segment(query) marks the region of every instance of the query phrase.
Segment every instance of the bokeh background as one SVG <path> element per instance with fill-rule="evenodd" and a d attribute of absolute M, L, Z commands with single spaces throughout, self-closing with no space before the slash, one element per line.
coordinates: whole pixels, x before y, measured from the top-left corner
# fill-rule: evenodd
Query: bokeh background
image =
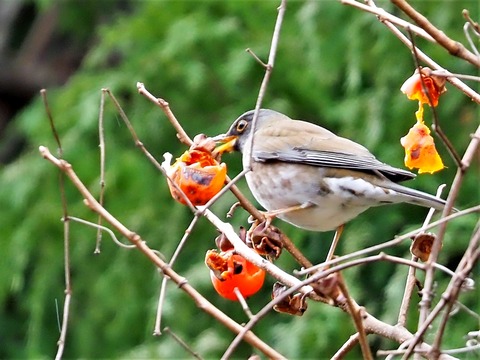
<path fill-rule="evenodd" d="M 31 1 L 9 0 L 0 2 L 0 257 L 0 358 L 51 358 L 55 352 L 64 297 L 63 228 L 57 169 L 39 157 L 38 146 L 56 147 L 38 91 L 47 87 L 51 110 L 63 145 L 64 155 L 94 194 L 99 194 L 98 116 L 102 88 L 109 88 L 115 94 L 145 145 L 159 161 L 167 150 L 177 156 L 185 150 L 161 111 L 136 92 L 136 82 L 141 80 L 154 95 L 165 98 L 189 135 L 223 133 L 238 115 L 254 107 L 264 70 L 244 49 L 250 48 L 266 62 L 279 1 Z M 288 2 L 276 63 L 263 106 L 314 122 L 365 145 L 382 160 L 402 168 L 404 155 L 399 140 L 413 124 L 417 105 L 398 91 L 404 80 L 415 71 L 411 54 L 375 17 L 331 0 Z M 65 358 L 185 358 L 189 356 L 170 336 L 152 337 L 152 333 L 161 276 L 140 253 L 119 248 L 105 236 L 101 254 L 94 255 L 96 229 L 71 223 L 71 261 L 73 294 Z M 166 256 L 170 257 L 193 216 L 187 208 L 171 200 L 165 180 L 136 147 L 111 102 L 105 104 L 106 167 L 106 208 Z M 313 302 L 302 318 L 272 313 L 253 329 L 261 338 L 289 358 L 329 358 L 355 330 L 349 317 L 340 310 Z M 162 322 L 205 358 L 218 358 L 235 336 L 203 312 L 175 286 L 169 285 Z M 352 295 L 376 317 L 395 325 L 408 268 L 378 262 L 348 270 L 344 274 Z M 427 210 L 405 204 L 370 210 L 347 226 L 337 252 L 344 254 L 384 241 L 421 225 Z M 248 320 L 238 304 L 220 298 L 212 288 L 204 261 L 205 252 L 214 247 L 215 229 L 204 219 L 199 220 L 174 268 L 205 296 L 239 323 Z M 460 154 L 464 151 L 479 120 L 478 106 L 448 84 L 448 92 L 441 98 L 438 113 L 442 128 Z M 448 35 L 464 44 L 462 9 L 467 8 L 478 22 L 480 14 L 478 0 L 412 1 L 413 5 Z M 471 215 L 450 223 L 440 261 L 455 270 L 478 217 Z M 309 233 L 276 221 L 314 263 L 324 259 L 333 233 Z M 468 331 L 478 330 L 478 320 L 461 311 L 450 320 L 445 339 L 446 347 L 462 347 Z M 456 168 L 438 139 L 437 146 L 448 168 L 438 174 L 420 176 L 408 185 L 434 194 L 439 183 L 451 184 Z M 417 44 L 443 66 L 456 73 L 478 74 L 478 69 L 419 38 Z M 456 206 L 462 209 L 479 203 L 478 156 L 465 180 Z M 66 182 L 69 214 L 95 222 L 96 217 L 84 206 L 78 192 Z M 269 301 L 273 278 L 268 278 L 263 290 L 248 301 L 254 313 Z M 212 207 L 223 219 L 234 199 L 229 193 Z M 239 155 L 225 155 L 231 177 L 240 171 Z M 466 305 L 479 312 L 478 293 L 467 293 L 462 299 Z M 396 346 L 374 335 L 369 339 L 374 349 Z M 287 253 L 277 263 L 288 272 L 297 267 Z M 416 328 L 418 298 L 415 294 L 408 325 Z M 246 225 L 247 214 L 239 209 L 232 221 L 235 226 Z M 243 343 L 234 356 L 244 358 L 254 353 L 249 345 Z M 409 257 L 408 244 L 401 245 L 389 253 Z M 443 290 L 449 278 L 438 276 L 438 291 Z M 388 1 L 377 2 L 388 10 L 394 8 Z M 351 359 L 361 356 L 356 350 L 349 355 Z M 239 186 L 249 194 L 243 181 Z"/>

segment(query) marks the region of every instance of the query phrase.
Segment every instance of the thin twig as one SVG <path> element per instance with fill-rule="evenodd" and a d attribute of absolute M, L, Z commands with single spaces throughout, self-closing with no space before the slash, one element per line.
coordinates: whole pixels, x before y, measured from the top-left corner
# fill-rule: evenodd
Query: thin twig
<path fill-rule="evenodd" d="M 428 34 L 425 30 L 398 17 L 391 14 L 382 8 L 378 7 L 370 6 L 355 0 L 340 0 L 342 4 L 352 6 L 358 8 L 362 10 L 376 15 L 380 22 L 388 21 L 393 24 L 402 28 L 411 27 L 412 31 L 417 35 L 431 42 L 435 42 L 435 39 Z"/>
<path fill-rule="evenodd" d="M 401 326 L 405 326 L 406 324 L 408 310 L 413 292 L 414 291 L 417 279 L 416 278 L 416 268 L 410 266 L 408 273 L 403 297 L 399 312 L 398 318 L 397 325 Z M 428 213 L 425 219 L 421 229 L 420 236 L 425 230 L 424 229 L 427 227 L 431 220 L 436 209 L 431 208 Z M 437 188 L 436 197 L 440 198 L 442 192 L 445 187 L 444 183 Z M 418 261 L 418 257 L 412 254 L 411 261 L 416 262 Z"/>
<path fill-rule="evenodd" d="M 473 357 L 475 353 L 473 353 L 480 350 L 480 344 L 475 344 L 477 345 L 468 346 L 460 348 L 454 349 L 444 350 L 443 353 L 446 354 L 453 354 L 451 355 L 466 353 L 471 352 Z"/>
<path fill-rule="evenodd" d="M 244 165 L 244 169 L 249 171 L 251 170 L 252 156 L 252 151 L 254 146 L 256 126 L 260 108 L 263 101 L 274 66 L 280 34 L 281 29 L 286 8 L 286 0 L 281 0 L 274 29 L 269 54 L 268 63 L 264 67 L 266 68 L 264 77 L 261 84 L 257 98 L 254 112 L 252 120 L 251 131 L 254 136 L 249 137 L 245 146 L 246 151 L 250 156 Z"/>
<path fill-rule="evenodd" d="M 480 94 L 475 91 L 458 79 L 454 77 L 447 77 L 446 80 L 456 87 L 475 102 L 480 104 Z M 408 38 L 391 22 L 383 18 L 379 17 L 379 21 L 380 21 L 402 42 L 412 51 L 412 45 Z M 432 69 L 446 71 L 437 63 L 420 50 L 417 48 L 417 52 L 419 59 Z M 356 1 L 340 0 L 344 4 L 350 5 L 365 11 L 366 10 L 362 7 L 358 5 L 362 3 Z M 379 9 L 372 0 L 366 0 L 369 5 L 374 9 Z"/>
<path fill-rule="evenodd" d="M 343 344 L 341 348 L 339 348 L 335 354 L 331 357 L 331 360 L 339 360 L 344 359 L 347 353 L 351 350 L 352 350 L 355 345 L 358 344 L 359 340 L 359 333 L 354 333 L 356 334 L 351 335 L 349 339 Z"/>
<path fill-rule="evenodd" d="M 399 244 L 405 240 L 417 235 L 421 231 L 430 229 L 444 223 L 471 213 L 480 212 L 480 205 L 478 205 L 449 215 L 429 224 L 428 226 L 416 229 L 406 233 L 386 242 L 363 249 L 355 252 L 338 257 L 327 262 L 321 263 L 309 268 L 293 272 L 298 276 L 304 275 L 316 272 L 318 269 L 331 266 L 348 260 L 368 254 L 380 251 L 382 250 Z"/>
<path fill-rule="evenodd" d="M 191 138 L 188 135 L 180 124 L 171 110 L 168 102 L 163 99 L 154 97 L 151 93 L 146 90 L 143 83 L 137 81 L 137 89 L 139 93 L 148 99 L 162 109 L 164 113 L 165 113 L 177 132 L 177 138 L 183 143 L 189 147 L 193 142 Z"/>
<path fill-rule="evenodd" d="M 234 290 L 234 292 L 243 310 L 249 319 L 253 318 L 253 314 L 248 305 L 245 298 L 244 297 L 238 288 L 239 287 L 235 287 Z"/>
<path fill-rule="evenodd" d="M 436 239 L 433 244 L 429 258 L 426 264 L 428 267 L 426 273 L 424 288 L 422 292 L 421 311 L 419 321 L 419 328 L 424 328 L 426 331 L 425 323 L 427 323 L 426 314 L 430 301 L 430 294 L 432 290 L 434 281 L 434 268 L 433 264 L 437 261 L 438 257 L 446 230 L 446 223 L 440 224 Z M 480 143 L 480 127 L 479 125 L 466 150 L 462 159 L 462 167 L 458 168 L 450 190 L 442 216 L 443 217 L 450 213 L 453 207 L 453 204 L 457 197 L 466 171 L 467 171 Z M 419 341 L 420 339 L 420 335 L 414 340 Z M 410 350 L 411 352 L 415 344 L 412 344 Z M 419 330 L 417 334 L 421 331 Z"/>
<path fill-rule="evenodd" d="M 463 9 L 462 12 L 462 14 L 467 21 L 467 22 L 471 24 L 472 27 L 478 36 L 480 37 L 480 25 L 479 23 L 472 20 L 470 16 L 469 12 L 467 9 Z"/>
<path fill-rule="evenodd" d="M 340 273 L 338 285 L 342 293 L 346 300 L 346 304 L 348 308 L 348 312 L 352 318 L 358 334 L 359 336 L 358 341 L 359 341 L 363 357 L 363 359 L 369 360 L 373 359 L 370 348 L 368 344 L 367 335 L 363 324 L 362 313 L 365 311 L 355 303 L 349 294 L 348 289 Z"/>
<path fill-rule="evenodd" d="M 163 311 L 163 306 L 165 298 L 167 282 L 168 278 L 164 277 L 162 281 L 157 308 L 157 313 L 156 318 L 153 335 L 157 336 L 161 335 L 161 319 Z M 190 224 L 185 231 L 183 236 L 176 248 L 174 253 L 171 258 L 168 264 L 172 268 L 177 258 L 184 246 L 188 238 L 199 219 L 199 216 L 195 215 Z"/>
<path fill-rule="evenodd" d="M 405 285 L 404 294 L 402 298 L 402 302 L 400 308 L 397 323 L 397 325 L 404 327 L 406 326 L 407 316 L 408 311 L 410 304 L 412 295 L 415 288 L 416 282 L 417 281 L 416 276 L 416 267 L 409 267 Z M 418 262 L 418 258 L 412 254 L 411 261 L 414 262 Z"/>
<path fill-rule="evenodd" d="M 69 316 L 69 312 L 71 299 L 72 298 L 71 287 L 69 292 L 66 291 L 64 303 L 63 312 L 61 331 L 60 337 L 57 343 L 58 347 L 58 348 L 57 352 L 55 356 L 55 360 L 59 360 L 62 359 L 65 346 Z"/>
<path fill-rule="evenodd" d="M 463 304 L 461 302 L 457 301 L 456 304 L 458 306 L 459 310 L 463 310 L 464 311 L 469 315 L 473 317 L 480 323 L 480 315 Z M 464 280 L 467 281 L 468 281 L 468 279 Z"/>
<path fill-rule="evenodd" d="M 130 121 L 113 94 L 109 89 L 105 89 L 110 98 L 113 102 L 119 114 L 126 125 L 132 136 L 134 140 L 135 144 L 144 154 L 156 167 L 159 171 L 160 170 L 170 184 L 175 187 L 178 192 L 180 193 L 187 205 L 194 214 L 196 209 L 188 198 L 175 182 L 172 181 L 166 172 L 166 171 L 161 165 L 145 147 L 138 137 Z"/>
<path fill-rule="evenodd" d="M 475 44 L 470 35 L 469 31 L 471 28 L 473 32 L 478 36 L 478 35 L 474 29 L 472 27 L 471 23 L 467 22 L 466 21 L 463 28 L 465 37 L 466 37 L 469 44 L 472 50 L 476 56 L 480 57 L 480 53 L 477 48 Z"/>
<path fill-rule="evenodd" d="M 55 360 L 61 359 L 64 351 L 67 333 L 69 317 L 69 312 L 72 293 L 70 265 L 70 224 L 68 220 L 68 209 L 65 191 L 65 175 L 61 170 L 59 173 L 59 187 L 61 199 L 63 218 L 65 219 L 64 224 L 64 232 L 63 236 L 64 248 L 64 262 L 65 284 L 65 296 L 61 329 L 60 336 L 57 343 L 58 347 Z M 63 158 L 63 149 L 61 143 L 60 138 L 56 129 L 52 114 L 48 102 L 46 89 L 42 89 L 40 92 L 48 118 L 51 130 L 57 144 L 57 150 L 60 158 Z"/>
<path fill-rule="evenodd" d="M 422 226 L 422 229 L 428 225 L 432 219 L 435 212 L 436 211 L 435 208 L 430 208 L 428 213 L 426 217 Z M 446 184 L 442 184 L 438 186 L 437 189 L 435 196 L 438 198 L 442 198 L 442 196 L 441 196 L 443 191 L 446 187 Z"/>
<path fill-rule="evenodd" d="M 432 70 L 430 75 L 433 75 L 441 77 L 455 77 L 459 79 L 471 80 L 472 81 L 480 82 L 480 77 L 471 75 L 455 73 L 445 70 Z"/>
<path fill-rule="evenodd" d="M 108 89 L 102 89 L 100 106 L 98 127 L 99 133 L 100 164 L 100 184 L 99 203 L 103 206 L 104 202 L 105 182 L 105 152 L 104 129 L 104 117 L 105 95 Z M 100 227 L 102 220 L 101 216 L 98 216 L 98 223 L 99 227 L 97 231 L 96 246 L 93 254 L 99 254 L 101 250 L 100 251 L 102 236 L 102 231 Z"/>
<path fill-rule="evenodd" d="M 226 218 L 232 218 L 234 214 L 236 209 L 240 206 L 241 206 L 240 202 L 235 202 L 230 208 L 226 215 Z"/>
<path fill-rule="evenodd" d="M 61 143 L 60 138 L 56 129 L 53 118 L 48 101 L 47 94 L 47 90 L 45 89 L 41 89 L 40 92 L 49 123 L 52 133 L 57 144 L 57 149 L 58 157 L 61 158 L 63 157 L 63 149 Z"/>
<path fill-rule="evenodd" d="M 266 69 L 268 69 L 268 64 L 266 64 L 249 48 L 248 47 L 245 51 L 251 55 L 260 65 Z"/>
<path fill-rule="evenodd" d="M 201 360 L 202 358 L 199 354 L 192 349 L 190 347 L 186 342 L 173 332 L 171 331 L 169 327 L 165 327 L 163 330 L 167 333 L 180 345 L 189 353 L 195 358 Z"/>
<path fill-rule="evenodd" d="M 480 350 L 480 344 L 476 344 L 476 345 L 461 347 L 463 348 L 459 348 L 444 350 L 443 349 L 442 354 L 454 355 L 456 354 L 469 353 L 469 352 L 473 353 L 479 350 Z M 398 350 L 381 350 L 377 351 L 377 355 L 379 356 L 392 355 L 401 355 L 405 354 L 406 350 L 402 350 L 396 349 Z"/>
<path fill-rule="evenodd" d="M 470 243 L 455 272 L 455 276 L 451 279 L 449 284 L 442 296 L 440 300 L 424 322 L 420 324 L 418 329 L 413 338 L 409 343 L 409 346 L 402 359 L 406 360 L 410 356 L 428 328 L 431 324 L 450 301 L 451 299 L 455 300 L 461 287 L 471 270 L 473 266 L 480 256 L 480 248 L 477 247 L 480 240 L 480 228 L 477 223 L 476 231 L 472 237 Z M 435 347 L 432 348 L 434 358 L 438 354 L 439 348 L 439 344 L 435 343 Z"/>
<path fill-rule="evenodd" d="M 390 0 L 408 16 L 420 27 L 422 28 L 434 38 L 438 44 L 445 48 L 451 55 L 461 58 L 478 67 L 480 67 L 480 59 L 463 46 L 462 44 L 449 38 L 445 33 L 437 28 L 425 17 L 404 0 Z"/>
<path fill-rule="evenodd" d="M 110 236 L 114 242 L 115 243 L 120 247 L 127 249 L 134 249 L 135 247 L 136 246 L 132 245 L 125 244 L 119 241 L 113 232 L 113 231 L 106 227 L 97 223 L 90 222 L 76 217 L 70 216 L 67 218 L 61 220 L 68 220 L 80 223 L 89 226 L 93 227 L 100 231 L 106 231 Z"/>
<path fill-rule="evenodd" d="M 478 248 L 480 241 L 480 220 L 477 224 L 476 233 L 472 234 L 471 243 L 455 273 L 460 273 L 457 280 L 454 284 L 451 289 L 447 289 L 442 297 L 447 301 L 446 310 L 437 330 L 434 341 L 432 345 L 432 352 L 439 351 L 443 335 L 444 335 L 446 325 L 450 315 L 453 306 L 456 302 L 465 279 L 473 268 L 478 259 L 479 253 Z"/>

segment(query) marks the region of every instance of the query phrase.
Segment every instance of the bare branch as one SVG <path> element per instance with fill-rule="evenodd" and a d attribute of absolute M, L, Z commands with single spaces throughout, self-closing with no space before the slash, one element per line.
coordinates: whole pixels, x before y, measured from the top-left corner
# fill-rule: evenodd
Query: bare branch
<path fill-rule="evenodd" d="M 455 77 L 447 77 L 447 81 L 448 81 L 457 88 L 464 93 L 474 101 L 480 104 L 480 95 L 457 78 Z M 401 41 L 412 51 L 412 45 L 408 38 L 398 29 L 396 28 L 394 24 L 383 18 L 378 19 L 386 25 L 389 30 Z M 447 71 L 434 61 L 424 53 L 421 50 L 417 49 L 418 58 L 428 66 L 434 70 Z M 358 6 L 359 3 L 357 1 L 345 0 L 340 0 L 345 4 L 350 5 L 354 5 L 359 8 L 366 10 L 363 8 Z M 374 10 L 379 8 L 374 4 L 373 0 L 367 0 L 367 2 Z"/>
<path fill-rule="evenodd" d="M 441 223 L 436 238 L 433 244 L 429 258 L 426 264 L 427 266 L 424 288 L 422 292 L 422 298 L 420 310 L 419 327 L 426 329 L 425 325 L 428 321 L 427 317 L 430 301 L 430 294 L 433 287 L 434 277 L 434 268 L 433 264 L 437 261 L 438 257 L 446 230 L 446 223 Z M 451 212 L 454 203 L 458 195 L 465 173 L 469 166 L 480 143 L 480 125 L 472 138 L 466 150 L 462 159 L 462 165 L 464 166 L 458 168 L 456 175 L 452 183 L 451 189 L 442 215 L 444 217 Z M 411 352 L 416 344 L 413 344 L 410 349 Z"/>
<path fill-rule="evenodd" d="M 264 77 L 262 82 L 260 88 L 255 107 L 255 109 L 252 121 L 252 129 L 251 131 L 255 134 L 257 120 L 258 118 L 258 114 L 262 104 L 274 66 L 278 44 L 285 11 L 286 11 L 286 0 L 281 0 L 281 4 L 278 9 L 278 13 L 272 37 L 271 45 L 269 53 L 269 57 Z M 253 145 L 255 141 L 255 136 L 250 136 L 245 146 L 247 150 L 246 151 L 250 154 L 252 153 Z M 249 160 L 244 166 L 244 170 L 251 171 L 251 156 Z"/>
<path fill-rule="evenodd" d="M 443 32 L 437 28 L 424 16 L 417 11 L 404 0 L 392 0 L 390 1 L 399 8 L 416 23 L 435 39 L 439 45 L 443 47 L 452 55 L 461 58 L 478 67 L 480 67 L 480 58 L 476 56 L 467 49 L 460 43 L 451 39 Z"/>
<path fill-rule="evenodd" d="M 71 283 L 70 260 L 70 224 L 68 220 L 68 209 L 65 191 L 65 178 L 64 173 L 60 171 L 59 174 L 59 187 L 61 198 L 62 209 L 64 222 L 64 233 L 63 237 L 64 247 L 64 262 L 65 284 L 65 296 L 62 321 L 60 336 L 57 343 L 58 347 L 55 359 L 58 360 L 62 358 L 66 340 L 68 325 L 70 304 L 72 291 Z M 50 126 L 58 147 L 57 150 L 60 158 L 63 158 L 63 150 L 59 136 L 49 107 L 46 90 L 42 89 L 40 92 L 43 100 Z"/>
<path fill-rule="evenodd" d="M 416 267 L 410 267 L 408 273 L 403 297 L 399 312 L 398 320 L 396 324 L 403 327 L 406 325 L 407 315 L 408 310 L 413 292 L 417 281 L 416 276 Z M 435 211 L 435 209 L 431 208 L 428 213 L 423 224 L 422 229 L 428 226 Z M 436 194 L 437 197 L 440 197 L 443 190 L 445 188 L 445 184 L 443 184 L 438 187 Z M 419 260 L 415 255 L 412 255 L 411 261 L 416 262 Z M 417 236 L 422 234 L 420 232 Z"/>
<path fill-rule="evenodd" d="M 368 343 L 367 337 L 363 323 L 363 313 L 365 313 L 364 309 L 359 306 L 351 297 L 349 294 L 348 289 L 344 281 L 342 276 L 339 276 L 339 280 L 338 284 L 346 300 L 346 304 L 348 308 L 348 312 L 353 319 L 355 326 L 357 330 L 358 338 L 363 356 L 364 359 L 369 360 L 373 359 Z"/>
<path fill-rule="evenodd" d="M 104 226 L 87 221 L 76 217 L 70 216 L 66 219 L 62 219 L 63 221 L 67 220 L 77 222 L 82 224 L 85 225 L 93 227 L 99 230 L 100 231 L 106 231 L 110 236 L 114 242 L 116 244 L 120 247 L 127 249 L 132 249 L 136 246 L 132 245 L 125 244 L 119 241 L 113 232 L 113 231 L 108 228 Z"/>
<path fill-rule="evenodd" d="M 344 255 L 323 263 L 318 264 L 310 268 L 294 272 L 298 276 L 316 272 L 318 269 L 330 266 L 371 253 L 377 252 L 382 250 L 399 244 L 405 240 L 417 235 L 421 231 L 418 228 L 386 242 L 363 249 L 349 254 Z M 457 212 L 442 218 L 426 226 L 421 228 L 422 231 L 430 229 L 444 223 L 471 213 L 480 212 L 480 205 L 479 205 Z M 438 264 L 434 265 L 432 266 L 438 266 Z"/>
<path fill-rule="evenodd" d="M 104 129 L 104 113 L 105 97 L 105 93 L 109 90 L 105 89 L 102 89 L 100 106 L 98 127 L 99 133 L 100 164 L 100 187 L 99 202 L 102 207 L 104 203 L 105 181 L 105 152 Z M 98 216 L 98 224 L 99 226 L 97 232 L 96 246 L 94 252 L 95 254 L 99 254 L 101 250 L 100 249 L 102 237 L 101 224 L 102 220 L 101 216 Z"/>
<path fill-rule="evenodd" d="M 339 360 L 344 359 L 346 355 L 359 341 L 359 333 L 356 333 L 352 335 L 332 357 L 331 360 Z"/>
<path fill-rule="evenodd" d="M 173 332 L 171 331 L 169 327 L 165 327 L 167 328 L 164 328 L 164 332 L 168 333 L 170 336 L 188 352 L 195 358 L 201 360 L 202 358 L 198 353 L 192 350 L 188 344 L 177 335 Z"/>
<path fill-rule="evenodd" d="M 138 137 L 130 121 L 118 102 L 115 97 L 110 91 L 111 90 L 105 89 L 110 98 L 113 102 L 117 110 L 130 132 L 134 140 L 135 144 L 154 165 L 157 169 L 161 171 L 162 173 L 167 179 L 172 186 L 174 186 L 183 197 L 183 199 L 192 212 L 195 213 L 196 209 L 188 198 L 175 182 L 171 180 L 165 170 L 161 165 L 145 147 Z"/>
<path fill-rule="evenodd" d="M 477 224 L 476 230 L 472 237 L 470 243 L 455 272 L 455 276 L 451 280 L 442 297 L 425 321 L 419 324 L 419 328 L 414 337 L 409 343 L 409 346 L 402 359 L 408 359 L 409 355 L 414 351 L 415 347 L 421 340 L 425 332 L 433 321 L 438 315 L 451 301 L 455 301 L 461 288 L 463 283 L 472 269 L 473 266 L 480 256 L 480 248 L 478 247 L 480 240 L 480 220 Z M 443 334 L 442 330 L 439 336 L 437 335 L 434 345 L 431 350 L 432 350 L 432 357 L 438 357 L 439 347 L 439 342 Z M 427 275 L 429 270 L 427 267 Z"/>
<path fill-rule="evenodd" d="M 162 281 L 157 309 L 157 314 L 154 329 L 154 335 L 161 335 L 161 322 L 162 310 L 166 292 L 167 280 L 168 280 L 165 276 Z M 187 229 L 185 230 L 184 234 L 177 247 L 168 264 L 172 268 L 177 258 L 184 246 L 190 234 L 194 227 L 198 223 L 199 216 L 195 215 Z"/>
<path fill-rule="evenodd" d="M 340 0 L 342 4 L 347 5 L 353 6 L 367 12 L 377 15 L 380 22 L 384 22 L 387 21 L 397 26 L 404 28 L 410 27 L 413 33 L 431 42 L 435 42 L 435 39 L 428 34 L 425 30 L 404 20 L 389 13 L 380 7 L 375 7 L 364 4 L 355 0 Z"/>
<path fill-rule="evenodd" d="M 177 136 L 180 141 L 181 142 L 188 146 L 190 146 L 193 142 L 191 138 L 188 135 L 180 124 L 171 110 L 168 102 L 163 99 L 154 97 L 151 93 L 146 90 L 143 83 L 137 81 L 137 88 L 139 93 L 147 98 L 163 110 L 169 120 L 174 127 L 177 132 Z"/>
<path fill-rule="evenodd" d="M 470 16 L 469 11 L 466 9 L 465 8 L 462 12 L 462 14 L 467 21 L 472 27 L 478 36 L 480 36 L 480 27 L 479 23 L 472 20 Z"/>

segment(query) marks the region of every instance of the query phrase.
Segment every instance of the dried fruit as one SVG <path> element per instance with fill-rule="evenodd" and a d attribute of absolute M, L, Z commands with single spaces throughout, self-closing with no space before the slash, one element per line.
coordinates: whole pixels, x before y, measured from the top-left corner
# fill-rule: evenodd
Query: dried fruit
<path fill-rule="evenodd" d="M 326 276 L 311 284 L 317 294 L 321 296 L 332 300 L 336 303 L 341 302 L 345 300 L 344 296 L 340 289 L 339 282 L 342 281 L 340 272 L 335 272 Z"/>
<path fill-rule="evenodd" d="M 216 238 L 215 239 L 215 243 L 218 249 L 219 249 L 224 252 L 228 250 L 233 250 L 234 247 L 227 237 L 224 233 L 222 233 Z M 246 229 L 242 226 L 241 225 L 239 231 L 238 235 L 241 240 L 245 243 L 247 243 L 246 239 L 247 235 L 247 233 Z"/>
<path fill-rule="evenodd" d="M 425 263 L 427 261 L 430 255 L 432 247 L 436 237 L 434 233 L 421 233 L 414 238 L 410 248 L 411 253 Z"/>
<path fill-rule="evenodd" d="M 268 222 L 264 221 L 258 225 L 254 224 L 253 229 L 250 230 L 250 237 L 253 248 L 258 254 L 266 256 L 270 261 L 276 260 L 280 255 L 282 251 L 283 245 L 282 237 L 283 235 L 279 229 L 271 225 L 267 227 L 267 223 Z"/>
<path fill-rule="evenodd" d="M 216 250 L 211 250 L 207 251 L 205 262 L 210 269 L 211 280 L 214 287 L 218 294 L 229 300 L 238 301 L 234 289 L 237 288 L 244 298 L 248 297 L 259 291 L 263 284 L 265 277 L 265 271 L 248 261 L 240 255 L 234 253 L 233 249 L 223 252 L 219 252 Z"/>
<path fill-rule="evenodd" d="M 273 287 L 272 294 L 272 299 L 279 298 L 277 297 L 283 296 L 283 299 L 273 307 L 275 311 L 282 313 L 286 313 L 298 316 L 302 316 L 307 309 L 308 305 L 306 301 L 307 295 L 301 293 L 291 294 L 285 297 L 283 294 L 288 288 L 284 285 L 278 282 L 276 282 Z"/>

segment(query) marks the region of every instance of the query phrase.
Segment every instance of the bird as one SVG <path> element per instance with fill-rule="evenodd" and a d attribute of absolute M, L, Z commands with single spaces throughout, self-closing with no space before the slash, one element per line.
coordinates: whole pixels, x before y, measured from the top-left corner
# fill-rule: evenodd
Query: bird
<path fill-rule="evenodd" d="M 245 176 L 248 187 L 259 204 L 270 214 L 302 229 L 321 232 L 337 230 L 335 238 L 340 237 L 344 225 L 371 207 L 399 203 L 408 203 L 438 210 L 444 209 L 445 201 L 433 195 L 403 186 L 397 183 L 416 177 L 412 172 L 391 166 L 380 161 L 365 147 L 351 140 L 341 137 L 322 127 L 306 121 L 294 120 L 279 112 L 268 109 L 259 109 L 254 130 L 253 126 L 254 110 L 246 112 L 237 118 L 226 133 L 218 135 L 215 139 L 223 144 L 221 152 L 241 151 L 243 168 L 249 168 Z"/>

